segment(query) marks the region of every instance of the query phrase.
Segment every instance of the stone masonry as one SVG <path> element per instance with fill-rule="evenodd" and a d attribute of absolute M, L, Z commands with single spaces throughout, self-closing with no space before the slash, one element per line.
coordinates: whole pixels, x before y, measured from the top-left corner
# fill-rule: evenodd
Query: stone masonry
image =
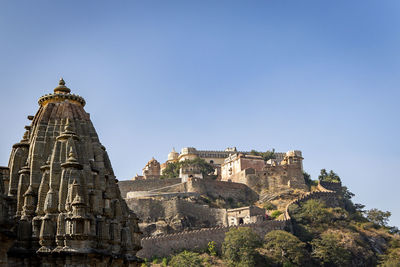
<path fill-rule="evenodd" d="M 127 206 L 120 193 L 114 173 L 105 148 L 100 142 L 89 116 L 84 110 L 85 100 L 81 97 L 70 93 L 70 89 L 65 86 L 65 82 L 61 79 L 53 94 L 45 95 L 39 99 L 39 109 L 35 116 L 28 116 L 32 121 L 31 125 L 25 127 L 26 131 L 21 141 L 13 146 L 8 167 L 9 173 L 2 177 L 8 188 L 0 188 L 1 214 L 0 227 L 8 228 L 7 220 L 14 219 L 15 225 L 16 241 L 8 251 L 8 266 L 135 266 L 139 263 L 135 255 L 140 248 L 141 234 L 138 227 L 138 218 Z M 4 205 L 8 200 L 16 202 L 14 208 L 7 208 L 12 214 L 7 213 Z M 7 190 L 7 196 L 1 193 Z M 4 218 L 11 214 L 11 218 Z M 4 239 L 1 232 L 0 237 Z"/>

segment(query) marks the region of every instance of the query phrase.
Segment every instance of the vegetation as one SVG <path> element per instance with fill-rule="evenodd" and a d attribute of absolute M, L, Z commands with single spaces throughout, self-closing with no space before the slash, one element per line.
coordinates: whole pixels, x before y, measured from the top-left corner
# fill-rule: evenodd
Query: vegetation
<path fill-rule="evenodd" d="M 392 214 L 388 211 L 384 212 L 375 208 L 365 212 L 366 214 L 366 218 L 373 223 L 380 226 L 387 226 L 387 224 L 391 215 Z"/>
<path fill-rule="evenodd" d="M 272 204 L 274 203 L 269 202 L 265 202 L 263 205 L 263 208 L 267 210 L 275 210 L 277 209 L 276 205 Z"/>
<path fill-rule="evenodd" d="M 309 189 L 311 189 L 312 186 L 316 186 L 318 185 L 318 181 L 314 180 L 311 179 L 311 175 L 306 172 L 303 172 L 303 175 L 305 182 Z"/>
<path fill-rule="evenodd" d="M 271 149 L 273 150 L 268 150 L 265 152 L 260 152 L 255 150 L 251 150 L 250 153 L 252 155 L 260 156 L 265 160 L 263 161 L 268 161 L 270 159 L 274 159 L 276 158 L 275 153 L 275 149 Z"/>
<path fill-rule="evenodd" d="M 183 252 L 173 256 L 169 264 L 173 267 L 183 267 L 181 266 L 190 267 L 199 267 L 204 266 L 199 254 L 194 252 L 187 251 L 183 251 Z"/>
<path fill-rule="evenodd" d="M 258 235 L 249 228 L 245 227 L 239 228 L 233 228 L 226 233 L 222 248 L 222 254 L 229 266 L 239 266 L 243 267 L 250 266 L 248 267 L 255 266 L 260 259 L 260 256 L 256 249 L 261 247 L 262 243 Z"/>
<path fill-rule="evenodd" d="M 211 176 L 211 178 L 217 178 L 214 174 L 215 169 L 214 168 L 211 164 L 200 158 L 196 158 L 192 160 L 187 160 L 180 162 L 176 162 L 168 163 L 166 167 L 163 171 L 161 178 L 175 178 L 179 177 L 179 172 L 181 167 L 185 166 L 189 166 L 191 165 L 199 167 L 203 177 L 207 176 Z"/>
<path fill-rule="evenodd" d="M 326 232 L 321 234 L 320 238 L 314 239 L 311 243 L 313 247 L 312 256 L 318 260 L 322 265 L 345 266 L 350 266 L 351 254 L 341 242 L 341 239 L 333 232 Z"/>
<path fill-rule="evenodd" d="M 265 255 L 269 263 L 278 265 L 279 264 L 289 265 L 290 264 L 294 265 L 303 266 L 307 261 L 309 254 L 305 247 L 306 247 L 306 244 L 298 239 L 297 237 L 288 232 L 280 230 L 276 230 L 270 232 L 265 236 L 263 248 L 264 248 L 263 254 Z"/>
<path fill-rule="evenodd" d="M 214 241 L 210 241 L 208 244 L 208 249 L 207 249 L 209 254 L 212 256 L 216 256 L 217 254 L 216 247 L 216 243 Z"/>
<path fill-rule="evenodd" d="M 337 183 L 339 183 L 341 182 L 340 178 L 336 173 L 331 170 L 330 170 L 329 174 L 326 170 L 327 169 L 321 169 L 320 174 L 318 178 L 321 181 Z"/>
<path fill-rule="evenodd" d="M 278 218 L 282 213 L 282 211 L 278 210 L 274 210 L 271 214 L 271 218 L 274 219 Z"/>

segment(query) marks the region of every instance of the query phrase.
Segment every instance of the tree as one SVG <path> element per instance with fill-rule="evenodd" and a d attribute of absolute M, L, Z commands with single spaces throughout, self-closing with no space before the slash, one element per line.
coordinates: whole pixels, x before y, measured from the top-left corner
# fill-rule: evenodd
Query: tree
<path fill-rule="evenodd" d="M 386 212 L 373 208 L 375 209 L 373 209 L 366 211 L 366 216 L 368 220 L 380 226 L 387 226 L 388 221 L 390 216 L 391 216 L 391 212 L 387 211 Z"/>
<path fill-rule="evenodd" d="M 326 232 L 321 234 L 320 238 L 317 238 L 311 241 L 313 251 L 312 252 L 312 256 L 317 260 L 323 265 L 332 266 L 350 266 L 351 260 L 351 254 L 345 247 L 341 242 L 340 237 L 333 232 Z"/>
<path fill-rule="evenodd" d="M 223 258 L 227 261 L 230 266 L 256 266 L 257 259 L 258 253 L 255 249 L 261 247 L 262 244 L 260 239 L 257 234 L 253 232 L 250 228 L 244 227 L 234 228 L 230 230 L 226 233 L 224 241 L 222 247 L 222 252 Z"/>
<path fill-rule="evenodd" d="M 203 266 L 202 260 L 199 255 L 198 253 L 188 251 L 184 251 L 174 256 L 173 256 L 169 264 L 173 267 L 183 267 L 181 266 L 190 267 L 198 267 Z"/>
<path fill-rule="evenodd" d="M 161 178 L 175 178 L 179 177 L 180 168 L 183 166 L 195 165 L 198 166 L 203 176 L 212 176 L 214 179 L 213 174 L 215 170 L 215 169 L 212 165 L 208 163 L 203 159 L 199 158 L 196 158 L 192 160 L 187 160 L 180 162 L 174 162 L 168 163 L 166 167 L 163 171 Z"/>
<path fill-rule="evenodd" d="M 179 177 L 179 173 L 180 167 L 181 166 L 179 162 L 170 162 L 172 163 L 167 163 L 166 168 L 163 170 L 161 178 L 175 178 Z"/>
<path fill-rule="evenodd" d="M 268 150 L 265 152 L 260 152 L 255 150 L 251 150 L 250 153 L 252 155 L 260 156 L 265 160 L 263 161 L 268 161 L 270 159 L 274 159 L 276 158 L 275 153 L 275 149 L 271 149 L 273 150 Z"/>
<path fill-rule="evenodd" d="M 316 186 L 317 185 L 317 181 L 311 179 L 311 175 L 306 172 L 303 172 L 303 176 L 306 184 L 310 189 L 312 185 Z"/>
<path fill-rule="evenodd" d="M 203 159 L 199 158 L 196 158 L 192 160 L 185 160 L 181 162 L 180 161 L 180 166 L 187 166 L 194 165 L 199 167 L 201 172 L 203 176 L 209 176 L 214 174 L 215 169 L 211 164 L 207 162 Z"/>
<path fill-rule="evenodd" d="M 337 183 L 341 182 L 340 177 L 334 172 L 331 170 L 328 174 L 326 170 L 327 169 L 321 169 L 320 174 L 318 178 L 321 181 Z"/>
<path fill-rule="evenodd" d="M 289 264 L 287 263 L 295 264 L 301 266 L 305 263 L 308 258 L 308 253 L 305 248 L 306 244 L 302 242 L 295 236 L 285 231 L 280 230 L 276 230 L 268 233 L 265 237 L 264 250 L 265 248 L 267 256 L 272 263 L 277 264 Z"/>
<path fill-rule="evenodd" d="M 325 203 L 319 200 L 311 199 L 307 201 L 304 204 L 294 211 L 294 215 L 293 213 L 292 216 L 296 221 L 297 222 L 303 224 L 309 224 L 307 223 L 315 224 L 326 223 L 330 222 L 333 216 L 331 212 L 327 209 Z"/>

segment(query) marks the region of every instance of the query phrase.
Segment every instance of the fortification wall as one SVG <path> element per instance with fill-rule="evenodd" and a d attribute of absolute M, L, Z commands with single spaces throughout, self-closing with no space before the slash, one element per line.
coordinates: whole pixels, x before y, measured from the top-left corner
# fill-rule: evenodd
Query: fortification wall
<path fill-rule="evenodd" d="M 341 192 L 341 183 L 337 183 L 323 182 L 319 181 L 318 186 L 319 191 L 310 192 L 299 198 L 289 203 L 286 207 L 284 215 L 285 219 L 290 220 L 290 216 L 289 209 L 291 205 L 295 204 L 300 205 L 305 202 L 311 199 L 315 199 L 320 200 L 325 202 L 326 206 L 331 207 L 339 207 L 344 205 L 339 197 L 339 193 Z M 334 189 L 334 190 L 327 189 L 329 188 Z"/>
<path fill-rule="evenodd" d="M 323 181 L 319 181 L 318 184 L 319 188 L 323 190 L 329 190 L 337 192 L 341 192 L 342 188 L 342 184 L 340 183 L 336 183 Z"/>
<path fill-rule="evenodd" d="M 196 229 L 227 225 L 226 218 L 226 210 L 224 209 L 212 208 L 202 205 L 190 202 L 186 200 L 177 198 L 168 200 L 164 198 L 160 199 L 149 198 L 126 199 L 129 208 L 133 210 L 143 222 L 141 225 L 145 236 L 149 236 L 155 232 L 159 232 L 168 233 L 182 231 L 185 229 Z"/>
<path fill-rule="evenodd" d="M 265 234 L 273 230 L 282 230 L 286 228 L 289 222 L 290 221 L 284 220 L 279 221 L 264 221 L 259 223 L 247 224 L 231 227 L 221 227 L 209 228 L 166 235 L 155 237 L 143 238 L 141 242 L 142 248 L 137 255 L 143 258 L 150 258 L 154 256 L 162 257 L 171 255 L 172 254 L 183 250 L 202 251 L 207 248 L 208 243 L 213 240 L 216 244 L 216 248 L 220 251 L 226 232 L 233 228 L 244 227 L 248 227 L 254 230 L 259 236 L 263 238 Z"/>
<path fill-rule="evenodd" d="M 200 194 L 204 194 L 216 198 L 222 198 L 227 199 L 231 198 L 238 201 L 246 203 L 251 203 L 258 200 L 258 194 L 252 190 L 244 184 L 239 183 L 218 181 L 203 179 L 198 179 L 194 178 L 189 180 L 186 184 L 186 188 L 187 192 L 196 192 Z"/>
<path fill-rule="evenodd" d="M 181 179 L 179 178 L 172 178 L 170 179 L 158 179 L 136 180 L 129 180 L 119 181 L 118 184 L 119 187 L 121 192 L 121 196 L 126 199 L 127 192 L 134 191 L 149 191 L 180 183 L 181 183 Z"/>

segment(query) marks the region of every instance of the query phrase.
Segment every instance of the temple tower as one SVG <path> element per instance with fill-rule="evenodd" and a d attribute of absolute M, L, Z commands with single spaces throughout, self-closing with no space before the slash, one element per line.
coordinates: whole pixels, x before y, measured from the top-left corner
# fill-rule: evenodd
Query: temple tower
<path fill-rule="evenodd" d="M 84 110 L 85 100 L 80 96 L 72 94 L 62 78 L 53 93 L 42 96 L 39 100 L 39 109 L 34 117 L 30 116 L 31 125 L 25 127 L 26 131 L 21 141 L 13 146 L 8 167 L 0 188 L 7 192 L 3 197 L 4 201 L 15 201 L 14 208 L 9 208 L 15 222 L 16 241 L 8 252 L 8 264 L 22 266 L 134 266 L 139 263 L 135 255 L 140 248 L 141 234 L 138 227 L 138 218 L 127 206 L 120 193 L 114 173 L 105 148 L 100 142 L 89 116 Z"/>

